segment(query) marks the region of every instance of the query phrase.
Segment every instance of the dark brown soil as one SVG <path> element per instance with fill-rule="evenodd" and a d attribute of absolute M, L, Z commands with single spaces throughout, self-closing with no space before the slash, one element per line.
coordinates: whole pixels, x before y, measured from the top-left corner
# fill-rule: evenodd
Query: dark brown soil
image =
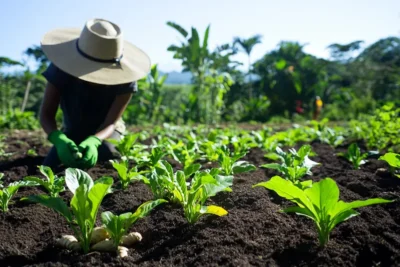
<path fill-rule="evenodd" d="M 51 210 L 39 205 L 18 202 L 19 197 L 41 193 L 39 188 L 22 188 L 15 197 L 16 203 L 11 205 L 8 214 L 0 213 L 0 266 L 177 266 L 363 266 L 400 266 L 400 207 L 398 202 L 359 209 L 360 215 L 341 224 L 332 232 L 330 241 L 327 247 L 322 250 L 318 245 L 316 230 L 312 221 L 304 217 L 279 213 L 281 205 L 287 206 L 291 204 L 263 188 L 251 188 L 255 184 L 277 174 L 270 170 L 260 169 L 252 173 L 236 175 L 232 193 L 220 193 L 211 201 L 229 210 L 227 217 L 205 217 L 193 226 L 187 224 L 180 209 L 169 205 L 160 206 L 153 211 L 150 216 L 139 221 L 132 230 L 140 232 L 143 236 L 143 240 L 129 251 L 129 257 L 122 260 L 111 254 L 91 253 L 85 256 L 60 249 L 54 246 L 54 239 L 62 234 L 71 233 L 63 218 Z M 376 197 L 394 199 L 400 197 L 400 180 L 379 169 L 388 167 L 383 162 L 372 159 L 359 170 L 352 170 L 350 164 L 335 156 L 335 151 L 327 145 L 313 143 L 313 149 L 319 155 L 312 159 L 323 164 L 314 169 L 313 181 L 329 176 L 338 182 L 341 192 L 341 198 L 346 201 Z M 11 160 L 0 161 L 0 172 L 4 172 L 6 183 L 18 180 L 28 175 L 36 174 L 36 165 L 40 164 L 47 150 L 38 146 L 38 157 L 27 157 L 22 149 L 15 145 L 16 139 L 11 136 L 8 141 L 11 150 L 18 150 Z M 151 192 L 141 183 L 132 184 L 127 191 L 117 191 L 105 198 L 101 209 L 111 211 L 117 214 L 133 210 L 142 203 L 152 198 Z M 109 174 L 115 178 L 116 174 L 106 163 L 88 171 L 94 177 Z M 265 163 L 262 150 L 254 149 L 246 156 L 248 160 L 257 165 Z M 22 139 L 30 145 L 36 141 L 30 137 Z"/>

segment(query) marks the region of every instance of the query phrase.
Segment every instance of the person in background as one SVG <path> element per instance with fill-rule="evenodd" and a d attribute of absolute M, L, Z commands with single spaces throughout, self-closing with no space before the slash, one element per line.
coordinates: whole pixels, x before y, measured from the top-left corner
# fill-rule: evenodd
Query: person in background
<path fill-rule="evenodd" d="M 300 100 L 296 100 L 296 109 L 295 107 L 296 113 L 300 115 L 304 113 L 304 110 L 302 106 L 302 101 Z"/>
<path fill-rule="evenodd" d="M 41 45 L 43 51 L 51 63 L 43 74 L 47 82 L 40 112 L 40 122 L 50 142 L 54 145 L 45 159 L 43 165 L 55 168 L 61 165 L 84 169 L 93 167 L 100 160 L 107 160 L 113 158 L 118 151 L 110 144 L 104 140 L 108 138 L 119 139 L 121 135 L 121 128 L 116 127 L 133 94 L 137 89 L 136 81 L 146 76 L 151 66 L 150 60 L 147 54 L 132 44 L 123 40 L 122 31 L 117 25 L 109 21 L 101 19 L 93 19 L 86 22 L 83 29 L 59 29 L 48 32 L 42 40 Z M 57 128 L 55 117 L 59 106 L 63 112 L 63 125 L 61 129 Z"/>
<path fill-rule="evenodd" d="M 323 106 L 323 103 L 320 97 L 318 96 L 316 96 L 314 103 L 314 109 L 313 116 L 313 120 L 318 120 Z"/>

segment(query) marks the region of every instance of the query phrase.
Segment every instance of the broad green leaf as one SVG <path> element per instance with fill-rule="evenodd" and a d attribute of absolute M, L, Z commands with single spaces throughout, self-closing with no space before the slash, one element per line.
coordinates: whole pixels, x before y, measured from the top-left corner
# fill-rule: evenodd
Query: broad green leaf
<path fill-rule="evenodd" d="M 330 178 L 326 178 L 316 183 L 314 183 L 312 187 L 305 190 L 304 192 L 309 199 L 315 207 L 319 210 L 317 218 L 321 219 L 326 217 L 330 211 L 334 208 L 339 199 L 339 189 L 336 183 Z"/>
<path fill-rule="evenodd" d="M 329 226 L 329 232 L 333 230 L 333 229 L 337 224 L 347 220 L 358 215 L 359 215 L 359 213 L 352 209 L 350 209 L 342 212 L 332 218 L 331 219 Z"/>
<path fill-rule="evenodd" d="M 114 242 L 119 244 L 120 243 L 121 233 L 125 229 L 121 229 L 123 228 L 123 220 L 119 217 L 108 211 L 101 214 L 101 218 L 102 222 L 106 228 L 107 232 L 109 233 L 111 238 Z"/>
<path fill-rule="evenodd" d="M 265 164 L 260 166 L 264 168 L 274 169 L 280 171 L 282 170 L 280 169 L 282 169 L 280 164 L 274 163 L 270 163 L 272 164 Z"/>
<path fill-rule="evenodd" d="M 158 167 L 160 167 L 156 169 L 160 169 L 165 172 L 166 175 L 172 179 L 174 174 L 173 171 L 173 169 L 171 165 L 165 160 L 161 160 L 158 164 Z"/>
<path fill-rule="evenodd" d="M 219 216 L 224 216 L 228 214 L 228 212 L 226 210 L 221 207 L 213 205 L 209 205 L 211 206 L 202 206 L 200 212 L 202 214 L 211 214 Z"/>
<path fill-rule="evenodd" d="M 192 164 L 188 166 L 184 169 L 185 177 L 188 177 L 198 171 L 201 167 L 201 165 L 199 164 Z"/>
<path fill-rule="evenodd" d="M 3 190 L 5 192 L 11 196 L 13 196 L 23 184 L 20 182 L 14 182 L 10 184 L 9 183 L 8 187 Z M 28 180 L 27 182 L 29 182 Z"/>
<path fill-rule="evenodd" d="M 301 185 L 303 190 L 307 188 L 311 188 L 313 184 L 313 181 L 311 180 L 308 180 L 300 182 Z"/>
<path fill-rule="evenodd" d="M 63 201 L 61 198 L 55 197 L 51 197 L 47 195 L 34 195 L 23 198 L 22 199 L 22 200 L 26 200 L 44 205 L 45 206 L 54 210 L 59 213 L 66 218 L 68 222 L 72 223 L 72 215 L 68 207 Z"/>
<path fill-rule="evenodd" d="M 295 169 L 295 179 L 298 180 L 306 174 L 307 174 L 308 170 L 306 167 L 302 167 L 300 168 L 297 167 L 296 171 Z"/>
<path fill-rule="evenodd" d="M 110 224 L 116 216 L 111 212 L 109 211 L 105 211 L 107 212 L 102 212 L 101 217 L 102 223 L 105 225 L 110 225 Z"/>
<path fill-rule="evenodd" d="M 207 193 L 207 196 L 210 197 L 214 196 L 218 193 L 224 191 L 230 191 L 229 188 L 233 185 L 233 181 L 234 177 L 233 176 L 229 176 L 218 175 L 214 176 L 214 181 L 205 184 L 204 187 Z M 216 184 L 215 182 L 216 180 Z"/>
<path fill-rule="evenodd" d="M 50 167 L 44 166 L 39 166 L 39 169 L 42 174 L 46 177 L 50 184 L 54 184 L 54 174 Z"/>
<path fill-rule="evenodd" d="M 159 200 L 149 201 L 148 201 L 140 205 L 134 213 L 130 216 L 129 223 L 130 225 L 134 224 L 137 220 L 146 216 L 157 206 L 163 203 L 166 203 L 167 201 L 163 199 L 157 199 Z"/>
<path fill-rule="evenodd" d="M 187 190 L 186 179 L 185 175 L 182 171 L 178 171 L 175 175 L 174 180 L 174 185 L 173 194 L 174 196 L 180 203 L 185 204 L 187 201 Z"/>
<path fill-rule="evenodd" d="M 98 209 L 104 197 L 107 193 L 109 189 L 112 185 L 113 183 L 113 179 L 111 178 L 106 178 L 101 182 L 103 183 L 96 183 L 90 190 L 88 196 L 88 198 L 91 203 L 90 218 L 95 222 Z"/>
<path fill-rule="evenodd" d="M 314 214 L 316 213 L 314 208 L 312 204 L 309 200 L 305 193 L 291 182 L 282 178 L 278 176 L 273 176 L 269 181 L 260 183 L 253 186 L 254 187 L 261 186 L 274 191 L 280 196 L 297 204 L 301 207 L 304 208 L 304 207 L 308 209 Z"/>
<path fill-rule="evenodd" d="M 48 191 L 50 190 L 49 185 L 49 183 L 37 177 L 29 176 L 25 177 L 24 176 L 24 181 L 29 181 L 37 184 L 38 185 L 45 187 Z"/>
<path fill-rule="evenodd" d="M 77 189 L 81 184 L 85 184 L 87 186 L 87 190 L 91 190 L 90 189 L 93 185 L 94 184 L 92 178 L 85 172 L 79 169 L 69 168 L 65 171 L 65 181 L 67 186 L 70 191 L 74 194 Z"/>
<path fill-rule="evenodd" d="M 303 159 L 311 152 L 311 146 L 307 145 L 303 145 L 298 151 L 297 153 L 300 158 Z"/>
<path fill-rule="evenodd" d="M 305 216 L 313 220 L 316 220 L 315 215 L 308 210 L 307 208 L 303 208 L 296 206 L 292 207 L 290 207 L 283 209 L 283 212 L 288 213 L 296 213 L 296 214 Z"/>
<path fill-rule="evenodd" d="M 117 170 L 119 177 L 124 181 L 126 181 L 127 177 L 128 168 L 125 162 L 123 161 L 119 162 L 112 162 L 112 165 L 115 170 Z"/>
<path fill-rule="evenodd" d="M 263 156 L 268 159 L 269 159 L 274 161 L 279 159 L 279 157 L 276 153 L 272 152 L 270 153 L 268 153 Z"/>
<path fill-rule="evenodd" d="M 382 160 L 386 161 L 389 165 L 395 168 L 400 168 L 400 154 L 393 153 L 389 152 L 391 153 L 386 153 L 385 155 L 380 157 L 379 159 Z"/>
<path fill-rule="evenodd" d="M 236 174 L 240 173 L 253 171 L 257 169 L 255 166 L 245 161 L 238 161 L 233 164 L 233 174 Z"/>
<path fill-rule="evenodd" d="M 88 220 L 92 221 L 92 218 L 90 216 L 92 206 L 90 202 L 86 200 L 88 200 L 88 188 L 86 184 L 81 184 L 75 191 L 75 193 L 71 200 L 70 204 L 72 211 L 75 216 L 77 223 L 79 226 L 82 232 L 85 232 L 86 226 L 86 220 Z"/>
<path fill-rule="evenodd" d="M 359 200 L 348 203 L 341 201 L 337 202 L 330 214 L 331 217 L 334 217 L 341 213 L 351 209 L 353 209 L 372 205 L 386 203 L 390 203 L 394 201 L 392 200 L 388 200 L 380 198 L 372 198 L 374 199 L 360 200 Z"/>

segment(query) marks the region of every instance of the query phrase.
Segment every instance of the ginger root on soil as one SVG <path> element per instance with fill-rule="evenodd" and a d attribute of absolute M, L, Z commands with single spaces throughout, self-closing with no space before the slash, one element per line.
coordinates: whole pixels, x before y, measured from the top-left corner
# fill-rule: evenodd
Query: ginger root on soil
<path fill-rule="evenodd" d="M 72 235 L 63 235 L 62 237 L 56 240 L 57 245 L 74 251 L 80 250 L 81 248 L 80 244 L 76 238 Z"/>
<path fill-rule="evenodd" d="M 122 245 L 125 246 L 129 247 L 142 240 L 142 237 L 140 233 L 136 232 L 132 232 L 122 237 L 121 242 Z"/>
<path fill-rule="evenodd" d="M 105 227 L 95 227 L 92 233 L 91 240 L 91 244 L 96 244 L 100 242 L 109 238 L 109 235 Z"/>

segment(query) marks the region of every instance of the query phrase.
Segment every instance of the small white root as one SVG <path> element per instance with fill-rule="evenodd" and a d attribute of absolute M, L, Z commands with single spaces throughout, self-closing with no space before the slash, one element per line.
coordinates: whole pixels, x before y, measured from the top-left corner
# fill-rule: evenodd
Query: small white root
<path fill-rule="evenodd" d="M 95 227 L 92 233 L 91 240 L 91 244 L 96 244 L 100 242 L 109 238 L 109 235 L 105 227 Z"/>
<path fill-rule="evenodd" d="M 122 246 L 118 246 L 118 256 L 121 258 L 127 257 L 128 255 L 128 250 L 129 252 L 128 248 Z"/>
<path fill-rule="evenodd" d="M 57 245 L 64 248 L 71 249 L 69 250 L 77 251 L 81 249 L 81 247 L 77 239 L 72 235 L 63 235 L 62 237 L 56 240 Z"/>
<path fill-rule="evenodd" d="M 113 241 L 109 239 L 108 239 L 101 241 L 92 246 L 92 248 L 91 249 L 95 251 L 106 252 L 112 252 L 116 250 L 115 246 Z"/>
<path fill-rule="evenodd" d="M 122 245 L 125 246 L 129 247 L 142 240 L 142 237 L 140 233 L 136 232 L 131 232 L 133 233 L 129 233 L 129 234 L 122 237 L 121 242 Z"/>

